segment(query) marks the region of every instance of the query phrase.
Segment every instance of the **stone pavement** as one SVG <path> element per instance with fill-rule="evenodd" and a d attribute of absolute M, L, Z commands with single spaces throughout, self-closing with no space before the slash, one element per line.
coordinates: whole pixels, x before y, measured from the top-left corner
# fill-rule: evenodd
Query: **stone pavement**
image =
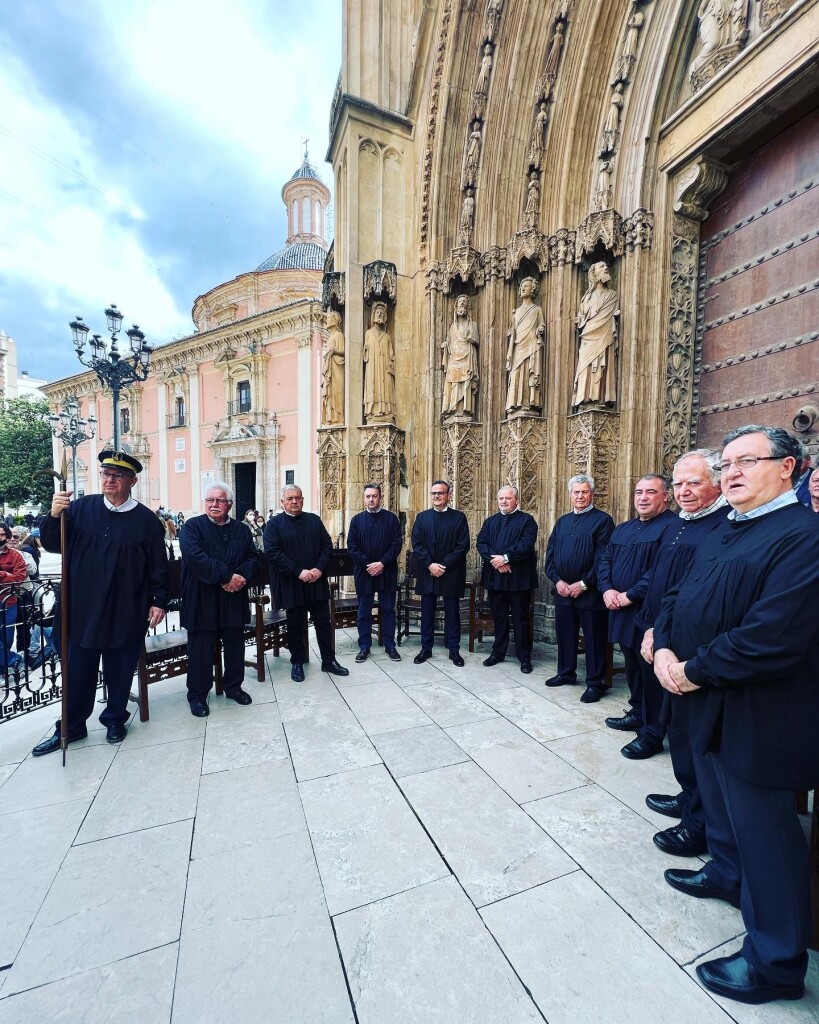
<path fill-rule="evenodd" d="M 393 665 L 380 650 L 364 666 L 353 665 L 354 640 L 339 633 L 339 657 L 352 670 L 348 679 L 332 679 L 310 663 L 305 684 L 292 684 L 286 659 L 267 658 L 273 684 L 246 679 L 255 704 L 245 709 L 212 695 L 208 720 L 190 717 L 180 679 L 151 686 L 151 722 L 133 722 L 121 747 L 108 746 L 99 727 L 70 749 L 65 771 L 57 754 L 34 761 L 28 751 L 50 729 L 56 710 L 46 709 L 0 726 L 0 838 L 5 882 L 0 908 L 0 1024 L 488 1024 L 719 1024 L 815 1024 L 819 1019 L 819 956 L 812 954 L 808 996 L 800 1002 L 748 1007 L 709 996 L 692 974 L 697 961 L 737 949 L 743 932 L 740 913 L 726 904 L 688 899 L 663 883 L 663 868 L 698 864 L 664 856 L 650 842 L 653 832 L 672 823 L 645 808 L 645 793 L 675 791 L 668 756 L 630 763 L 618 751 L 627 738 L 605 729 L 602 719 L 622 707 L 623 684 L 597 706 L 579 704 L 580 686 L 547 691 L 541 683 L 553 670 L 552 648 L 539 646 L 532 676 L 522 676 L 513 661 L 485 670 L 486 645 L 457 670 L 437 647 L 432 661 L 415 667 L 416 643 L 404 647 L 404 662 Z"/>

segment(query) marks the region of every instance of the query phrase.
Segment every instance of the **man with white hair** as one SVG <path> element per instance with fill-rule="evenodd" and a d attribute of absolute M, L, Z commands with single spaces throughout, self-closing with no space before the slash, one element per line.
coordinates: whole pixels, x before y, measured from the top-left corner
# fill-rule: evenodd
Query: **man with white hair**
<path fill-rule="evenodd" d="M 219 481 L 208 486 L 205 495 L 205 514 L 188 519 L 181 530 L 180 543 L 182 559 L 182 600 L 180 622 L 188 631 L 188 658 L 187 691 L 191 713 L 196 717 L 206 717 L 209 713 L 207 699 L 213 684 L 213 654 L 216 643 L 221 640 L 224 659 L 223 683 L 225 696 L 240 705 L 249 705 L 253 699 L 242 687 L 244 676 L 244 626 L 251 621 L 247 584 L 258 572 L 259 562 L 252 534 L 229 515 L 234 499 L 233 491 L 226 483 Z"/>

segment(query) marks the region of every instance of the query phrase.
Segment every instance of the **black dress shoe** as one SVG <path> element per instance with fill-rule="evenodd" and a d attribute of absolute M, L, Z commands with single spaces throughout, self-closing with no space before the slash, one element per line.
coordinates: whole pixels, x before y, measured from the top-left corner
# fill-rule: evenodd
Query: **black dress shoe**
<path fill-rule="evenodd" d="M 424 650 L 422 649 L 415 657 L 413 660 L 414 664 L 421 664 L 423 663 L 432 657 L 432 652 L 428 650 Z"/>
<path fill-rule="evenodd" d="M 402 660 L 400 655 L 395 648 L 385 650 L 386 654 L 389 659 L 394 662 L 399 662 Z"/>
<path fill-rule="evenodd" d="M 499 656 L 492 653 L 481 663 L 486 667 L 491 667 L 505 660 L 505 656 Z"/>
<path fill-rule="evenodd" d="M 623 731 L 631 731 L 638 732 L 643 725 L 641 716 L 632 710 L 628 710 L 622 717 L 609 717 L 605 719 L 606 726 L 613 729 Z"/>
<path fill-rule="evenodd" d="M 747 961 L 740 951 L 731 956 L 719 958 L 699 965 L 695 969 L 703 985 L 712 992 L 740 1002 L 751 1004 L 759 1004 L 777 1000 L 794 1000 L 802 998 L 804 994 L 804 982 L 788 985 L 778 984 L 768 980 Z"/>
<path fill-rule="evenodd" d="M 35 746 L 32 751 L 32 755 L 35 757 L 43 756 L 56 751 L 60 749 L 60 732 L 56 732 L 45 739 Z M 87 732 L 82 736 L 67 739 L 68 744 L 87 737 Z"/>
<path fill-rule="evenodd" d="M 305 678 L 304 670 L 302 663 L 291 663 L 291 680 L 297 682 L 303 682 Z"/>
<path fill-rule="evenodd" d="M 565 679 L 558 675 L 556 675 L 544 681 L 547 687 L 556 687 L 564 685 L 573 685 L 577 680 L 573 680 Z"/>
<path fill-rule="evenodd" d="M 663 742 L 652 739 L 642 736 L 637 736 L 634 740 L 624 746 L 621 750 L 621 754 L 628 759 L 637 760 L 648 759 L 664 750 Z"/>
<path fill-rule="evenodd" d="M 645 800 L 647 806 L 656 812 L 669 817 L 679 819 L 682 817 L 682 802 L 683 794 L 679 794 L 676 796 L 656 794 L 648 794 Z"/>
<path fill-rule="evenodd" d="M 532 666 L 531 662 L 527 661 L 522 661 L 520 667 L 521 673 L 526 674 L 532 674 Z"/>
<path fill-rule="evenodd" d="M 366 661 L 370 655 L 370 650 L 367 648 L 363 648 L 359 650 L 354 659 L 356 663 L 360 664 Z"/>
<path fill-rule="evenodd" d="M 580 701 L 587 704 L 590 703 L 595 703 L 600 701 L 604 692 L 593 687 L 587 687 L 584 692 L 580 697 Z"/>
<path fill-rule="evenodd" d="M 333 661 L 321 663 L 321 670 L 325 672 L 340 676 L 347 676 L 350 674 L 348 669 L 340 665 L 337 660 L 334 659 Z"/>
<path fill-rule="evenodd" d="M 252 704 L 252 696 L 241 688 L 239 689 L 231 694 L 225 693 L 226 698 L 234 701 L 238 704 L 244 706 Z"/>
<path fill-rule="evenodd" d="M 124 740 L 127 734 L 127 727 L 122 723 L 116 723 L 107 726 L 106 733 L 106 741 L 110 744 L 119 744 Z"/>
<path fill-rule="evenodd" d="M 450 652 L 449 656 L 449 660 L 457 667 L 464 667 L 465 663 L 459 652 L 455 651 L 456 652 Z"/>
<path fill-rule="evenodd" d="M 735 893 L 724 889 L 710 882 L 704 870 L 697 871 L 684 869 L 667 869 L 664 873 L 664 878 L 670 886 L 685 894 L 699 898 L 710 898 L 723 900 L 738 908 L 740 904 L 739 891 Z"/>
<path fill-rule="evenodd" d="M 705 855 L 709 851 L 704 837 L 690 830 L 682 825 L 677 825 L 656 833 L 653 837 L 654 844 L 664 852 L 672 855 L 687 857 Z"/>
<path fill-rule="evenodd" d="M 207 702 L 204 698 L 190 701 L 190 708 L 191 714 L 195 717 L 201 718 L 208 717 L 209 713 L 209 707 Z"/>

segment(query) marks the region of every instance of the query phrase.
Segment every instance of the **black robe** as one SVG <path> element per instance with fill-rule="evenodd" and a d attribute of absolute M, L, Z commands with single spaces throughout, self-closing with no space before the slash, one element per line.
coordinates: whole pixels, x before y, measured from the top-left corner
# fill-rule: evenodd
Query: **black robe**
<path fill-rule="evenodd" d="M 230 518 L 223 527 L 213 523 L 206 514 L 190 518 L 181 529 L 180 540 L 182 563 L 182 598 L 180 620 L 181 625 L 191 630 L 214 630 L 239 627 L 251 621 L 247 586 L 234 593 L 225 592 L 221 586 L 237 574 L 250 581 L 259 570 L 259 561 L 252 534 L 244 525 Z"/>
<path fill-rule="evenodd" d="M 584 582 L 588 589 L 576 598 L 562 597 L 553 589 L 554 603 L 582 609 L 605 610 L 601 594 L 597 587 L 596 559 L 598 554 L 608 543 L 615 528 L 613 520 L 609 514 L 596 508 L 579 514 L 572 512 L 559 517 L 548 540 L 545 561 L 545 575 L 554 584 L 561 580 L 566 583 Z"/>
<path fill-rule="evenodd" d="M 518 509 L 505 516 L 499 512 L 487 518 L 480 529 L 476 543 L 477 549 L 483 560 L 481 582 L 487 590 L 512 591 L 528 591 L 538 587 L 537 561 L 535 550 L 538 532 L 537 521 L 528 513 Z M 500 573 L 491 565 L 490 558 L 496 554 L 507 555 L 512 573 Z"/>
<path fill-rule="evenodd" d="M 166 609 L 169 602 L 168 568 L 164 542 L 164 529 L 153 511 L 140 504 L 126 512 L 111 512 L 106 508 L 102 495 L 91 495 L 72 500 L 66 512 L 69 549 L 69 624 L 71 641 L 90 649 L 119 648 L 140 642 L 147 632 L 149 608 L 153 606 Z M 48 515 L 40 526 L 42 547 L 51 552 L 60 552 L 60 519 Z M 55 613 L 55 624 L 61 620 Z"/>
<path fill-rule="evenodd" d="M 415 592 L 420 595 L 435 594 L 444 597 L 463 598 L 466 581 L 466 558 L 470 545 L 469 530 L 466 517 L 461 511 L 449 508 L 441 513 L 431 508 L 418 514 L 413 525 L 411 537 L 413 550 L 417 564 Z M 443 564 L 447 570 L 443 577 L 436 578 L 427 571 L 432 563 Z"/>
<path fill-rule="evenodd" d="M 609 641 L 639 649 L 642 638 L 635 623 L 638 611 L 647 591 L 650 574 L 666 529 L 675 522 L 676 516 L 668 509 L 648 521 L 633 519 L 620 524 L 614 530 L 607 546 L 600 551 L 597 560 L 597 578 L 599 591 L 603 594 L 610 589 L 625 593 L 632 604 L 625 608 L 611 611 L 609 615 Z"/>
<path fill-rule="evenodd" d="M 354 576 L 356 593 L 360 595 L 396 591 L 398 580 L 397 560 L 403 544 L 400 523 L 396 515 L 390 511 L 382 508 L 374 514 L 364 509 L 351 518 L 347 535 L 347 547 L 354 560 Z M 385 566 L 380 576 L 372 577 L 366 572 L 366 565 L 379 560 Z"/>
<path fill-rule="evenodd" d="M 329 585 L 325 574 L 332 552 L 332 541 L 319 516 L 313 513 L 303 512 L 298 516 L 290 516 L 283 512 L 268 520 L 264 532 L 264 548 L 267 555 L 275 608 L 295 608 L 321 600 L 329 600 Z M 322 570 L 322 576 L 316 582 L 304 583 L 298 578 L 302 570 L 316 568 Z"/>
<path fill-rule="evenodd" d="M 703 689 L 671 698 L 675 702 L 689 702 L 689 729 L 695 751 L 716 753 L 726 771 L 759 785 L 788 789 L 815 788 L 819 783 L 819 618 L 815 615 L 819 588 L 819 517 L 801 504 L 792 504 L 751 520 L 727 523 L 724 529 L 712 532 L 704 541 L 686 577 L 665 599 L 655 625 L 655 650 L 667 648 L 686 663 L 686 676 Z"/>

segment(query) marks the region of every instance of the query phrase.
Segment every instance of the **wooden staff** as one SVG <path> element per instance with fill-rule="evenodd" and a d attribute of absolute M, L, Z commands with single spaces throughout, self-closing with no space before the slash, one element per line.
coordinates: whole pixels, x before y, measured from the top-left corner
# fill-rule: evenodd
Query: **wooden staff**
<path fill-rule="evenodd" d="M 65 514 L 61 512 L 60 523 L 61 574 L 60 599 L 61 647 L 61 712 L 60 743 L 62 754 L 62 764 L 65 768 L 66 760 L 68 722 L 69 641 L 68 595 L 69 571 L 67 521 Z M 34 476 L 53 476 L 60 484 L 60 491 L 65 492 L 67 488 L 67 481 L 65 473 L 50 469 L 43 469 L 35 472 Z"/>

